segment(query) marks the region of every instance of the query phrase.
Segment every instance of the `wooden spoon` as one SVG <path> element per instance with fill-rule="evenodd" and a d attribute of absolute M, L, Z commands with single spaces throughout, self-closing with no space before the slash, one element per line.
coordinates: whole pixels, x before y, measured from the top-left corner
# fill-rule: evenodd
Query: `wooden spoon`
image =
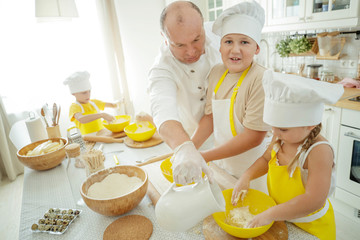
<path fill-rule="evenodd" d="M 53 124 L 51 125 L 56 126 L 57 112 L 57 106 L 55 102 L 53 105 L 53 113 L 52 120 Z"/>
<path fill-rule="evenodd" d="M 57 114 L 56 125 L 60 124 L 59 123 L 59 119 L 61 111 L 61 106 L 59 105 Z"/>
<path fill-rule="evenodd" d="M 43 117 L 47 128 L 48 126 L 49 128 L 49 125 L 46 119 L 45 114 L 44 108 L 41 108 L 41 114 Z"/>

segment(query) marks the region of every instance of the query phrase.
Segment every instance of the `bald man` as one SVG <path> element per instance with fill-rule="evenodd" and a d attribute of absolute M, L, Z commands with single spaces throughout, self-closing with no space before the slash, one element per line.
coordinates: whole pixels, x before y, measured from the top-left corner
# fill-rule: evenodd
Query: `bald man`
<path fill-rule="evenodd" d="M 167 6 L 163 11 L 160 18 L 161 29 L 161 33 L 164 38 L 164 42 L 160 49 L 160 53 L 149 73 L 149 88 L 151 112 L 158 130 L 161 136 L 164 140 L 175 152 L 173 159 L 174 180 L 179 183 L 185 181 L 200 180 L 198 179 L 190 179 L 192 174 L 180 174 L 184 171 L 196 171 L 196 175 L 202 168 L 199 164 L 199 169 L 186 169 L 186 163 L 184 158 L 191 158 L 202 164 L 203 159 L 190 140 L 190 139 L 204 113 L 207 85 L 207 76 L 210 70 L 213 66 L 221 61 L 219 52 L 210 45 L 210 41 L 206 38 L 203 23 L 203 17 L 198 7 L 190 1 L 176 1 Z M 179 164 L 182 166 L 179 175 L 175 168 Z"/>

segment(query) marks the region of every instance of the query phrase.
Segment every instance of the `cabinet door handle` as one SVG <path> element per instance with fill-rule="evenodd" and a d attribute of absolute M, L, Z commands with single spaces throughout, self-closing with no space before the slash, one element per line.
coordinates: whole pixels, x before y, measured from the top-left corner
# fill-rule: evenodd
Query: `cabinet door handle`
<path fill-rule="evenodd" d="M 360 136 L 359 136 L 352 132 L 345 132 L 345 134 L 343 135 L 350 137 L 358 139 L 360 139 Z"/>
<path fill-rule="evenodd" d="M 326 108 L 325 111 L 333 111 L 333 109 L 331 108 Z"/>
<path fill-rule="evenodd" d="M 301 21 L 305 20 L 304 17 L 300 17 L 299 20 Z"/>
<path fill-rule="evenodd" d="M 306 20 L 311 20 L 312 18 L 312 16 L 308 16 L 310 17 L 306 17 Z"/>

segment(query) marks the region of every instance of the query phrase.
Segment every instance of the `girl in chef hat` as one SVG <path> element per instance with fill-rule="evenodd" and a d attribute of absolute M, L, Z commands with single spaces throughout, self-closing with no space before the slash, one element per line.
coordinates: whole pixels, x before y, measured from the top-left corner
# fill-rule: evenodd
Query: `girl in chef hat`
<path fill-rule="evenodd" d="M 324 104 L 333 104 L 340 98 L 344 91 L 342 85 L 326 83 L 293 75 L 277 73 L 267 70 L 263 78 L 263 85 L 265 93 L 264 114 L 264 122 L 272 126 L 273 134 L 273 140 L 267 150 L 241 177 L 235 185 L 232 196 L 232 204 L 236 205 L 240 195 L 248 190 L 250 181 L 267 173 L 267 182 L 269 194 L 275 201 L 277 205 L 255 216 L 253 220 L 247 226 L 256 227 L 269 224 L 273 221 L 281 221 L 286 220 L 292 222 L 299 227 L 321 239 L 336 239 L 334 212 L 328 197 L 333 193 L 335 185 L 335 174 L 334 151 L 331 145 L 320 133 L 321 129 L 322 113 L 324 109 Z"/>
<path fill-rule="evenodd" d="M 76 102 L 70 106 L 69 117 L 71 121 L 75 123 L 76 127 L 80 129 L 82 135 L 93 133 L 98 131 L 104 128 L 101 119 L 102 118 L 109 122 L 113 121 L 115 119 L 112 115 L 102 112 L 101 111 L 108 107 L 115 108 L 117 104 L 105 102 L 99 100 L 93 99 L 90 100 L 91 90 L 91 85 L 89 80 L 90 74 L 86 71 L 82 72 L 75 72 L 64 81 L 64 85 L 69 85 L 70 93 L 76 98 Z"/>
<path fill-rule="evenodd" d="M 272 138 L 266 138 L 266 133 L 272 129 L 263 122 L 264 93 L 261 82 L 265 68 L 254 61 L 254 56 L 260 52 L 261 31 L 265 20 L 264 10 L 256 1 L 243 1 L 224 11 L 215 21 L 212 29 L 214 33 L 221 37 L 220 50 L 223 63 L 215 66 L 209 74 L 209 83 L 205 108 L 205 116 L 200 120 L 199 126 L 192 139 L 196 147 L 200 147 L 209 136 L 214 133 L 215 148 L 201 152 L 206 162 L 215 160 L 218 165 L 236 177 L 240 177 L 244 171 L 264 153 L 267 144 Z M 266 192 L 266 177 L 252 182 L 252 188 Z"/>

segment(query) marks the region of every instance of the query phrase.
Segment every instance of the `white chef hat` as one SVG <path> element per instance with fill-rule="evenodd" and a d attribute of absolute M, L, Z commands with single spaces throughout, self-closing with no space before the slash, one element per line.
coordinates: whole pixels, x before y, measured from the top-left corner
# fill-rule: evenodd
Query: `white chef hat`
<path fill-rule="evenodd" d="M 71 94 L 81 92 L 87 91 L 91 89 L 91 85 L 89 80 L 90 76 L 90 74 L 86 71 L 82 71 L 84 72 L 75 72 L 64 81 L 64 85 L 68 85 L 70 90 Z"/>
<path fill-rule="evenodd" d="M 302 77 L 295 75 L 276 73 L 268 69 L 264 74 L 262 82 L 265 94 L 264 110 L 263 119 L 265 123 L 275 127 L 290 127 L 313 126 L 319 124 L 322 120 L 322 114 L 324 110 L 324 104 L 333 104 L 341 97 L 344 91 L 343 86 L 339 84 L 333 84 Z"/>
<path fill-rule="evenodd" d="M 228 34 L 235 33 L 242 34 L 246 35 L 250 37 L 260 46 L 261 32 L 264 25 L 265 19 L 265 14 L 264 10 L 256 1 L 252 0 L 248 1 L 243 1 L 225 10 L 221 14 L 215 21 L 213 25 L 212 30 L 215 34 L 220 36 L 222 38 Z"/>

